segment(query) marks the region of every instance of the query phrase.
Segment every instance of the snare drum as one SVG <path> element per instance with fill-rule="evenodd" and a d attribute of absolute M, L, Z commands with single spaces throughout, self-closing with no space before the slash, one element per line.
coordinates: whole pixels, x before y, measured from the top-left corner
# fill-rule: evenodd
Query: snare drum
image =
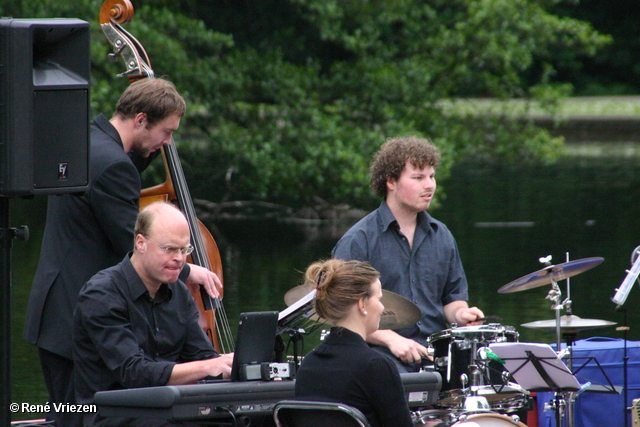
<path fill-rule="evenodd" d="M 522 408 L 528 404 L 528 399 L 529 393 L 516 383 L 509 383 L 506 385 L 490 385 L 475 387 L 475 395 L 486 398 L 489 407 L 492 411 L 496 411 L 504 413 L 510 413 Z M 463 407 L 468 394 L 466 390 L 455 389 L 441 392 L 436 406 L 447 408 L 452 408 L 465 409 Z"/>
<path fill-rule="evenodd" d="M 514 327 L 495 324 L 459 327 L 445 330 L 431 335 L 428 339 L 428 344 L 433 350 L 435 368 L 442 374 L 442 390 L 460 389 L 470 386 L 471 379 L 469 371 L 469 365 L 478 359 L 477 351 L 493 343 L 518 341 L 518 334 Z M 490 369 L 481 370 L 481 384 L 504 384 L 501 373 L 505 370 L 499 362 L 490 361 L 486 364 Z M 461 379 L 462 374 L 466 375 L 467 380 L 464 385 Z M 476 352 L 475 356 L 471 354 L 475 346 Z"/>
<path fill-rule="evenodd" d="M 463 427 L 467 425 L 471 426 L 488 427 L 512 427 L 516 426 L 521 427 L 528 427 L 520 421 L 505 415 L 492 413 L 484 413 L 482 414 L 477 414 L 461 417 L 461 421 L 456 422 L 452 427 L 458 426 Z"/>

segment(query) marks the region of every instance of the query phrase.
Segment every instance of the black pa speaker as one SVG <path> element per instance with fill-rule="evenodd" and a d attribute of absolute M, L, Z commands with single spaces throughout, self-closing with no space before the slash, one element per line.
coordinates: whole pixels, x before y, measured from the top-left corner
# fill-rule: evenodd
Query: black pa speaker
<path fill-rule="evenodd" d="M 87 190 L 89 178 L 90 39 L 90 25 L 83 20 L 62 18 L 42 19 L 22 19 L 0 18 L 0 195 L 8 197 L 73 193 Z"/>

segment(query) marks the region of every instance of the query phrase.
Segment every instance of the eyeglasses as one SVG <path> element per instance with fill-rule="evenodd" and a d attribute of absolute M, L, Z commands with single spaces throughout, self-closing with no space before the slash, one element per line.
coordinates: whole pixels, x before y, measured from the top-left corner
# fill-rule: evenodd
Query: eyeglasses
<path fill-rule="evenodd" d="M 179 252 L 184 255 L 188 255 L 193 252 L 194 248 L 191 244 L 186 245 L 188 246 L 181 247 L 165 246 L 161 245 L 149 237 L 147 236 L 143 236 L 147 239 L 151 241 L 156 244 L 159 248 L 165 252 L 165 253 L 174 255 Z"/>

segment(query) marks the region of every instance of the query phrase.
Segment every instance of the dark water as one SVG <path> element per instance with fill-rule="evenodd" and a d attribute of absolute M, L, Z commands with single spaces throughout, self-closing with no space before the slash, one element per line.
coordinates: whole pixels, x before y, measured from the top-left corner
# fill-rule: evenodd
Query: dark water
<path fill-rule="evenodd" d="M 471 303 L 480 307 L 488 315 L 500 316 L 503 325 L 515 326 L 522 341 L 555 343 L 554 333 L 520 327 L 522 323 L 555 318 L 547 296 L 549 285 L 510 294 L 497 294 L 497 288 L 542 268 L 538 258 L 552 254 L 554 265 L 569 259 L 602 257 L 606 260 L 599 266 L 571 278 L 570 287 L 573 313 L 583 318 L 623 322 L 624 317 L 610 300 L 626 275 L 633 249 L 640 244 L 640 164 L 635 157 L 618 157 L 607 159 L 572 156 L 553 166 L 541 167 L 507 167 L 492 165 L 460 165 L 454 170 L 451 178 L 439 183 L 446 191 L 446 197 L 432 214 L 449 226 L 456 237 L 470 284 Z M 306 266 L 317 259 L 328 257 L 336 237 L 321 227 L 317 229 L 313 240 L 308 240 L 296 225 L 270 224 L 218 225 L 225 237 L 219 241 L 225 269 L 225 308 L 234 328 L 241 311 L 280 310 L 286 308 L 283 297 L 287 290 L 299 284 Z M 29 225 L 32 238 L 27 242 L 16 241 L 13 246 L 12 317 L 12 401 L 43 405 L 47 400 L 35 348 L 20 337 L 31 279 L 37 262 L 46 206 L 44 197 L 30 200 L 11 200 L 12 226 Z M 640 300 L 640 290 L 635 284 L 623 308 L 627 308 L 628 339 L 640 340 L 640 315 L 635 308 Z M 580 331 L 578 339 L 599 336 L 622 338 L 622 334 L 612 327 Z M 317 332 L 305 339 L 305 353 L 317 342 Z M 14 419 L 32 418 L 38 414 L 16 413 Z M 560 282 L 563 298 L 567 297 L 566 282 Z"/>

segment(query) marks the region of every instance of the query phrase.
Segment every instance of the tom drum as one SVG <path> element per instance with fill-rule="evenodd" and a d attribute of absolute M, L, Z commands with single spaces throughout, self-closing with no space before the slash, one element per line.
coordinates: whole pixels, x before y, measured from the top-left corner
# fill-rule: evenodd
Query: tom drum
<path fill-rule="evenodd" d="M 491 360 L 485 357 L 489 344 L 503 342 L 518 342 L 518 334 L 514 327 L 497 324 L 483 325 L 458 327 L 442 331 L 429 336 L 428 343 L 433 350 L 435 368 L 442 376 L 442 388 L 439 406 L 447 408 L 457 408 L 470 385 L 477 386 L 478 394 L 486 396 L 492 410 L 517 409 L 526 404 L 526 397 L 518 386 L 503 379 L 504 366 L 496 360 Z M 472 384 L 470 367 L 473 363 L 477 368 L 477 384 Z"/>
<path fill-rule="evenodd" d="M 428 339 L 429 346 L 433 348 L 435 368 L 440 371 L 443 379 L 443 390 L 459 389 L 470 385 L 469 365 L 479 359 L 478 354 L 472 355 L 473 347 L 478 352 L 492 343 L 507 342 L 518 342 L 518 334 L 514 327 L 494 324 L 459 327 L 445 330 L 431 335 Z M 502 383 L 500 372 L 503 370 L 498 366 L 498 371 L 490 370 L 484 373 L 487 378 L 483 378 L 482 384 L 494 383 Z M 466 373 L 467 381 L 464 385 L 461 376 Z"/>

